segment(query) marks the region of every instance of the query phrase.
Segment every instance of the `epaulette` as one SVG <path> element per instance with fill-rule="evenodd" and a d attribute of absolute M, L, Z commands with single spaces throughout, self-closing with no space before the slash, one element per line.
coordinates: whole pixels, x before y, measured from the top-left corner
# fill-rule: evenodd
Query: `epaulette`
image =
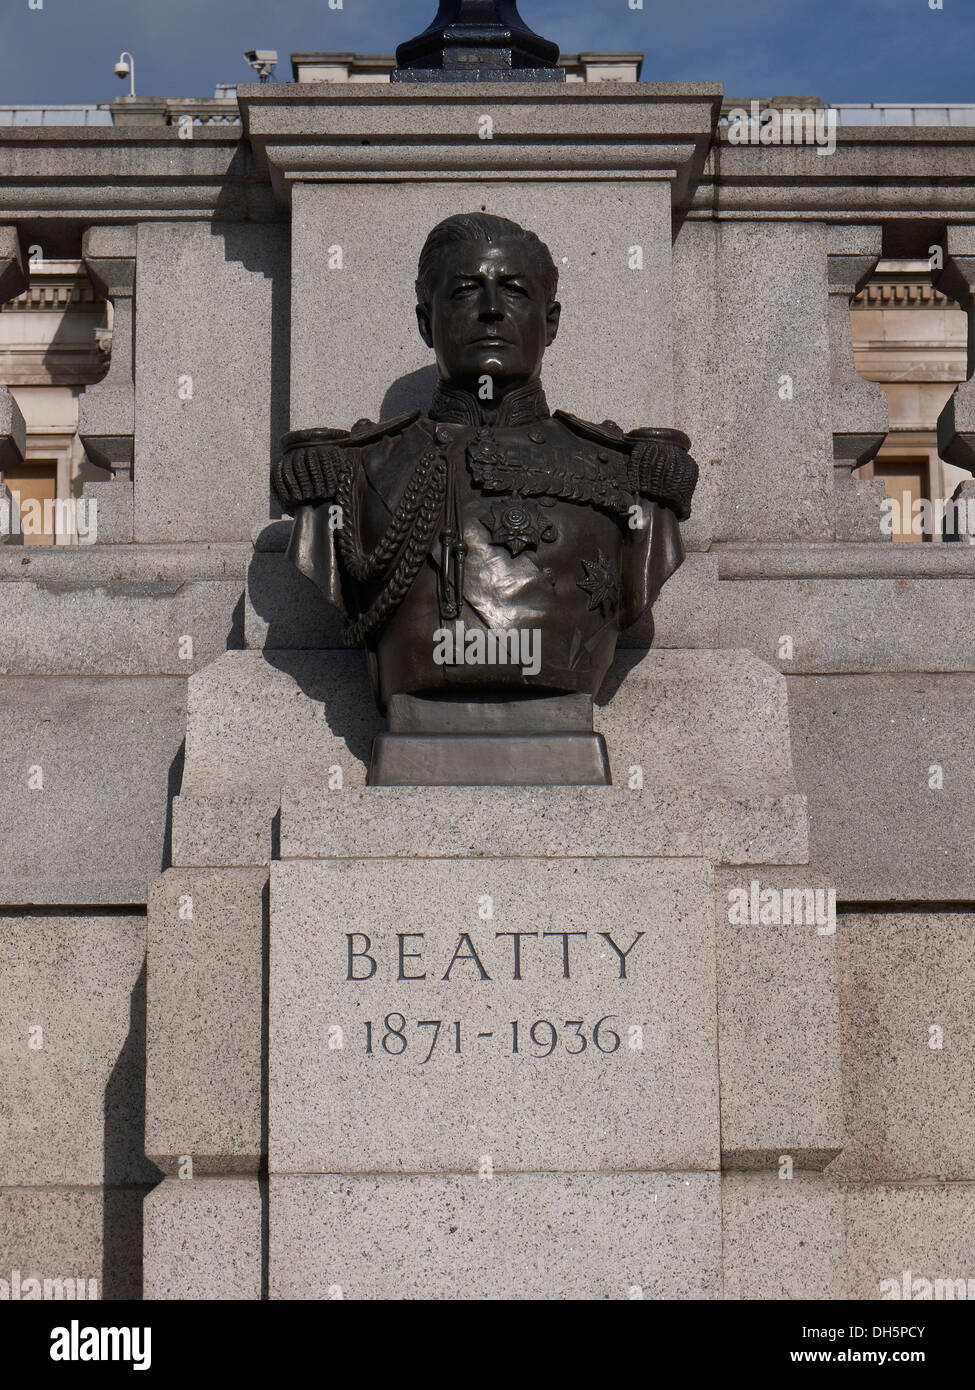
<path fill-rule="evenodd" d="M 683 432 L 672 428 L 641 428 L 628 431 L 625 437 L 628 442 L 633 443 L 644 441 L 673 445 L 688 452 L 691 446 L 690 438 Z"/>
<path fill-rule="evenodd" d="M 374 422 L 368 419 L 361 419 L 354 424 L 343 444 L 351 446 L 361 446 L 373 443 L 383 438 L 400 433 L 411 424 L 418 419 L 421 413 L 418 408 L 399 416 L 378 422 Z"/>
<path fill-rule="evenodd" d="M 557 418 L 575 433 L 591 442 L 619 450 L 627 450 L 629 445 L 622 429 L 612 421 L 606 420 L 600 425 L 585 421 L 559 408 L 553 414 Z"/>
<path fill-rule="evenodd" d="M 343 429 L 317 428 L 292 430 L 283 436 L 281 442 L 281 449 L 285 452 L 298 447 L 308 447 L 321 444 L 341 444 L 349 438 L 349 432 Z"/>

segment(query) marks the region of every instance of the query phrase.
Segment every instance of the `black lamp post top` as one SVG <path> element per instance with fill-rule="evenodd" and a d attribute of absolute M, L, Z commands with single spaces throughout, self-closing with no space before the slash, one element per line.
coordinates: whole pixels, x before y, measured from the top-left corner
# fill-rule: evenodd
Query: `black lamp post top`
<path fill-rule="evenodd" d="M 564 71 L 558 67 L 559 47 L 530 30 L 518 12 L 517 0 L 440 0 L 438 12 L 430 27 L 419 35 L 399 45 L 396 52 L 397 68 L 393 74 L 393 81 L 517 80 L 564 80 Z"/>

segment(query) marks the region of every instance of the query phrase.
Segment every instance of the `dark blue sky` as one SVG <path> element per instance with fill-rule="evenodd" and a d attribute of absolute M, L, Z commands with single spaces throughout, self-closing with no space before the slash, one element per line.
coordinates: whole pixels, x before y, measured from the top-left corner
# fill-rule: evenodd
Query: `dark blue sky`
<path fill-rule="evenodd" d="M 642 50 L 646 55 L 644 79 L 722 81 L 729 96 L 815 95 L 832 102 L 901 101 L 975 103 L 975 0 L 943 0 L 943 10 L 931 10 L 929 0 L 643 0 L 643 11 L 629 9 L 630 0 L 520 0 L 524 20 L 568 51 L 608 49 Z M 391 52 L 396 43 L 426 27 L 436 11 L 436 0 L 341 0 L 341 8 L 331 9 L 328 0 L 40 0 L 41 9 L 30 9 L 31 0 L 0 0 L 0 105 L 107 101 L 127 90 L 111 70 L 123 47 L 135 53 L 138 95 L 210 96 L 216 83 L 250 80 L 242 50 L 257 47 L 279 50 L 279 77 L 289 81 L 291 51 Z"/>

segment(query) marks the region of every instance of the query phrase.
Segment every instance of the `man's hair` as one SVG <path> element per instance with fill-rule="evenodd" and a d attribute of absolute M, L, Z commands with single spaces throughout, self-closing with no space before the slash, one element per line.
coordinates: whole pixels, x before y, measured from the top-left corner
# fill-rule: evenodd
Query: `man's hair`
<path fill-rule="evenodd" d="M 417 300 L 421 304 L 428 303 L 432 293 L 439 257 L 449 246 L 463 242 L 477 242 L 520 241 L 525 242 L 536 268 L 542 277 L 547 304 L 555 302 L 558 285 L 558 270 L 548 246 L 533 232 L 506 218 L 484 213 L 454 215 L 439 223 L 429 234 L 420 255 L 416 285 Z"/>

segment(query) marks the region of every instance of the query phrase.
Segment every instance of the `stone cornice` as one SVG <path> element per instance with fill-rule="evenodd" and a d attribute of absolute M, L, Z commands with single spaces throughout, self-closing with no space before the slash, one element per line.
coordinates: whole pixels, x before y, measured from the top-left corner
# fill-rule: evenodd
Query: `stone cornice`
<path fill-rule="evenodd" d="M 196 126 L 193 139 L 181 139 L 177 127 L 6 127 L 0 128 L 0 221 L 46 217 L 65 217 L 96 223 L 215 218 L 228 221 L 280 219 L 265 178 L 260 175 L 237 127 Z"/>
<path fill-rule="evenodd" d="M 606 83 L 590 84 L 316 84 L 251 84 L 237 89 L 243 124 L 259 169 L 266 171 L 280 200 L 290 202 L 291 185 L 296 181 L 418 179 L 456 180 L 585 179 L 668 179 L 674 183 L 674 203 L 681 207 L 710 147 L 720 108 L 721 88 L 718 84 Z M 491 139 L 480 135 L 486 115 L 494 125 Z"/>
<path fill-rule="evenodd" d="M 714 136 L 722 94 L 718 84 L 605 83 L 388 86 L 360 83 L 247 85 L 238 89 L 244 129 L 195 126 L 193 139 L 181 139 L 177 127 L 0 127 L 0 222 L 59 216 L 98 224 L 162 219 L 281 220 L 295 181 L 474 180 L 672 180 L 674 206 L 696 218 L 801 218 L 841 222 L 878 222 L 901 217 L 971 224 L 975 155 L 975 127 L 838 127 L 836 153 L 821 156 L 813 146 L 736 146 Z M 495 124 L 492 140 L 478 138 L 478 119 L 487 114 Z"/>
<path fill-rule="evenodd" d="M 925 218 L 971 222 L 973 217 L 972 188 L 975 177 L 975 127 L 874 127 L 838 126 L 835 153 L 821 154 L 809 145 L 734 145 L 723 132 L 712 147 L 693 195 L 690 213 L 691 218 L 804 218 L 842 222 L 874 222 L 894 218 Z"/>

